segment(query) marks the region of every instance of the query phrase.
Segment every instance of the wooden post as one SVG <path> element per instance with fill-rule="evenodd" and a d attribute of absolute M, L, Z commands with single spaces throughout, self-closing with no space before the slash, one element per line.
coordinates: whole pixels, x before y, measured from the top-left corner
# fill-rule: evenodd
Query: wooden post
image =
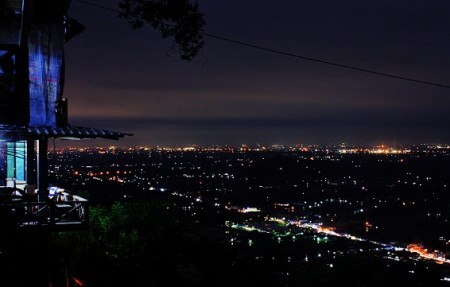
<path fill-rule="evenodd" d="M 48 138 L 42 138 L 38 140 L 37 173 L 37 184 L 39 192 L 38 195 L 38 202 L 48 202 L 48 189 L 47 191 L 48 183 L 48 163 L 47 152 Z"/>
<path fill-rule="evenodd" d="M 19 123 L 24 125 L 28 124 L 30 115 L 29 114 L 30 109 L 29 104 L 29 59 L 28 40 L 32 17 L 32 0 L 23 0 L 21 30 L 20 29 L 19 49 L 17 55 L 16 63 L 17 83 L 17 90 L 19 97 L 19 104 L 21 112 L 19 116 Z"/>
<path fill-rule="evenodd" d="M 27 140 L 26 161 L 26 180 L 27 184 L 36 186 L 36 164 L 35 157 L 36 159 L 34 147 L 35 149 L 35 141 L 33 140 Z"/>

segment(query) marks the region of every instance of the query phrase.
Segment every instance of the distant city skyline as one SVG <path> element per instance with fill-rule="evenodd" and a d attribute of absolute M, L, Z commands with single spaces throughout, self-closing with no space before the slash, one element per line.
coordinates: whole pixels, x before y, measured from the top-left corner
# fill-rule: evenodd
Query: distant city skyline
<path fill-rule="evenodd" d="M 239 45 L 205 36 L 205 47 L 192 62 L 181 61 L 176 54 L 167 56 L 171 43 L 149 27 L 139 31 L 133 31 L 124 20 L 117 17 L 113 12 L 87 5 L 76 0 L 71 3 L 70 15 L 86 26 L 86 30 L 66 45 L 66 82 L 64 96 L 69 100 L 69 120 L 72 125 L 84 125 L 132 133 L 135 135 L 118 141 L 83 141 L 82 145 L 117 145 L 121 146 L 158 145 L 172 145 L 309 144 L 338 144 L 344 142 L 353 145 L 443 143 L 450 142 L 450 89 L 384 77 L 301 60 Z M 449 32 L 450 1 L 376 1 L 371 2 L 347 1 L 286 1 L 245 2 L 239 1 L 199 1 L 199 7 L 206 19 L 205 32 L 271 49 L 404 77 L 448 85 L 450 77 Z M 116 9 L 116 1 L 92 0 L 88 2 Z"/>

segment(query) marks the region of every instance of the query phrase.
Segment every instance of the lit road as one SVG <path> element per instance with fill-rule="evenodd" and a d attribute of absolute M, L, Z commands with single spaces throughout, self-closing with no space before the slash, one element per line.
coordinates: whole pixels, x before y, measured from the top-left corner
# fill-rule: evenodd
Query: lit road
<path fill-rule="evenodd" d="M 428 250 L 421 245 L 413 243 L 406 246 L 406 248 L 384 243 L 366 239 L 355 236 L 350 234 L 344 233 L 339 233 L 335 231 L 333 227 L 325 227 L 321 224 L 313 223 L 303 223 L 299 221 L 290 221 L 288 222 L 283 219 L 276 218 L 272 218 L 268 221 L 273 221 L 277 222 L 281 226 L 288 226 L 293 225 L 299 228 L 311 230 L 315 231 L 316 233 L 323 234 L 330 236 L 344 238 L 354 241 L 369 242 L 382 248 L 386 250 L 399 251 L 406 251 L 418 254 L 421 258 L 429 260 L 433 260 L 439 264 L 450 264 L 450 260 L 443 257 L 439 251 L 432 252 L 428 252 Z M 270 228 L 262 228 L 254 226 L 249 225 L 233 224 L 228 224 L 229 227 L 246 231 L 257 231 L 263 233 L 272 233 Z"/>

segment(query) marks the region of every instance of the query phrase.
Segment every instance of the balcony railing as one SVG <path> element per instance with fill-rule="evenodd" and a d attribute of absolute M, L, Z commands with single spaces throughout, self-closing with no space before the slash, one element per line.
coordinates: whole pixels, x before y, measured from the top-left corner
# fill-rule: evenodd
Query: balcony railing
<path fill-rule="evenodd" d="M 9 194 L 0 198 L 0 228 L 33 228 L 46 227 L 57 231 L 60 230 L 83 229 L 87 227 L 88 223 L 88 201 L 81 197 L 63 192 L 45 202 L 38 202 L 32 196 Z"/>

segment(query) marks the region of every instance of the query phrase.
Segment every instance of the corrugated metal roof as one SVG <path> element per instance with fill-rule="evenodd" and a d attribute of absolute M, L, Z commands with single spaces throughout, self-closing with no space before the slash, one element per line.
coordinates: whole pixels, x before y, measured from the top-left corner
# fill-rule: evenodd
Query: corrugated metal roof
<path fill-rule="evenodd" d="M 0 125 L 0 137 L 8 139 L 30 139 L 44 137 L 74 139 L 92 139 L 96 138 L 117 139 L 132 135 L 132 134 L 113 131 L 103 129 L 74 126 L 52 127 L 54 126 L 27 126 L 5 125 Z"/>

